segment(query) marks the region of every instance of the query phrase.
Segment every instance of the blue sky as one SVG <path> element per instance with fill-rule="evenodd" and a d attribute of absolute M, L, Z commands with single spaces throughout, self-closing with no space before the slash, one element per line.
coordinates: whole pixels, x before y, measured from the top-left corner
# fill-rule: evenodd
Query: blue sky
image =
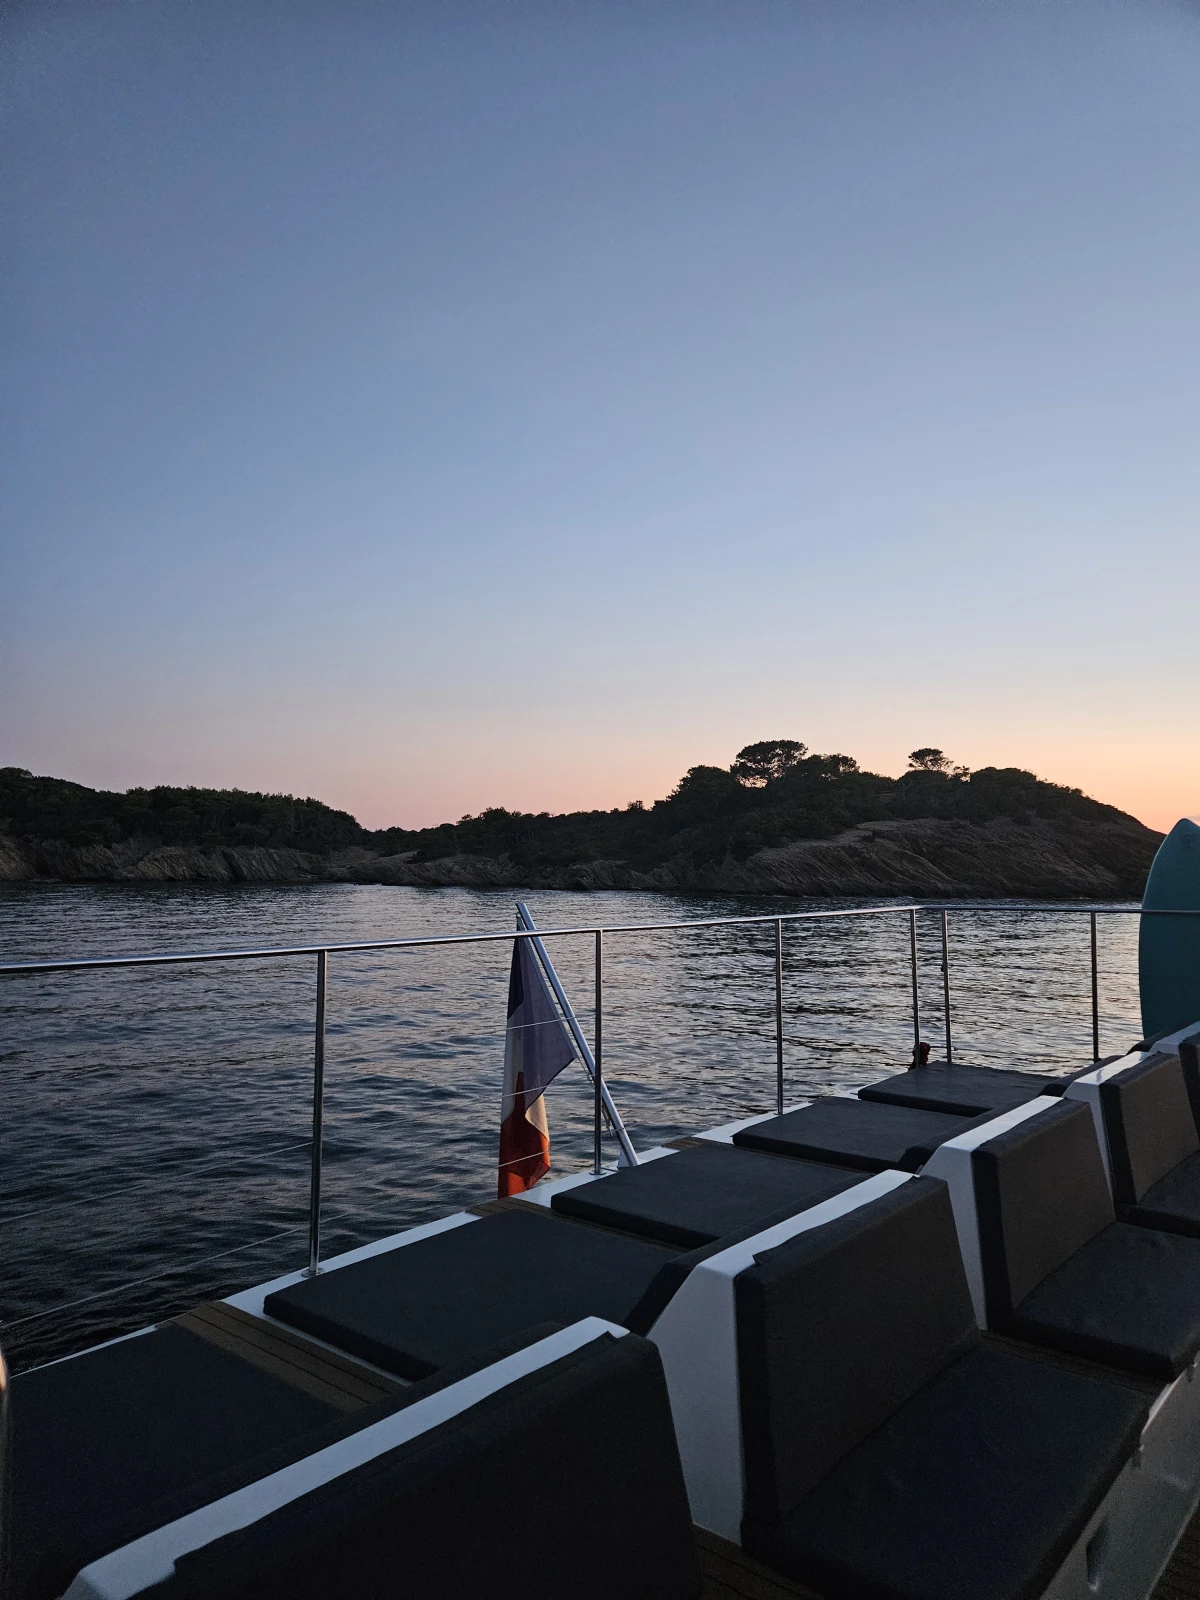
<path fill-rule="evenodd" d="M 183 781 L 313 793 L 374 823 L 424 824 L 497 803 L 537 811 L 655 799 L 694 762 L 726 762 L 749 740 L 784 735 L 897 772 L 914 745 L 936 743 L 969 765 L 1016 764 L 1082 787 L 1162 827 L 1200 806 L 1200 653 L 1197 649 L 1200 477 L 1200 11 L 1178 3 L 856 3 L 348 3 L 93 0 L 10 6 L 3 26 L 5 478 L 0 627 L 0 760 L 104 786 Z"/>

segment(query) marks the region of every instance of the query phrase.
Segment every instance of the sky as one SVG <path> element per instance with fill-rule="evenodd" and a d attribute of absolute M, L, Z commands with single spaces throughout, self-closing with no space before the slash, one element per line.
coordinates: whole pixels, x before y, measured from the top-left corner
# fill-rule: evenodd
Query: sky
<path fill-rule="evenodd" d="M 1193 4 L 1106 0 L 727 0 L 341 0 L 10 0 L 0 24 L 0 424 L 8 447 L 0 492 L 0 762 L 103 787 L 184 783 L 312 794 L 374 825 L 422 826 L 496 805 L 531 811 L 609 807 L 663 796 L 692 764 L 728 764 L 746 742 L 782 736 L 897 774 L 914 746 L 937 745 L 966 766 L 1015 765 L 1081 788 L 1161 828 L 1200 810 L 1200 10 Z"/>

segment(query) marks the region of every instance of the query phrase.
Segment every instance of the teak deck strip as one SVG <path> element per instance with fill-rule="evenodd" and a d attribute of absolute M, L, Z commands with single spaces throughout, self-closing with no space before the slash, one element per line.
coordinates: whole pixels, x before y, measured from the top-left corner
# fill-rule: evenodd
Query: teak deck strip
<path fill-rule="evenodd" d="M 317 1345 L 296 1334 L 220 1301 L 201 1305 L 174 1320 L 176 1324 L 240 1357 L 250 1364 L 343 1411 L 350 1413 L 401 1391 L 404 1386 L 351 1359 Z"/>

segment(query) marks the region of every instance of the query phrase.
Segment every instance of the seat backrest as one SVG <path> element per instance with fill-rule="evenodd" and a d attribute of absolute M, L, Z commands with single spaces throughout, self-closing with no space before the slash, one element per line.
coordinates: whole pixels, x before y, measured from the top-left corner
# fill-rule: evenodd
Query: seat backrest
<path fill-rule="evenodd" d="M 1195 1125 L 1200 1133 L 1200 1031 L 1181 1041 L 1179 1045 L 1179 1057 Z"/>
<path fill-rule="evenodd" d="M 972 1175 L 978 1223 L 981 1262 L 988 1322 L 1007 1315 L 1048 1275 L 1116 1219 L 1091 1110 L 1079 1101 L 1063 1101 L 986 1142 L 972 1152 Z"/>
<path fill-rule="evenodd" d="M 108 1559 L 103 1592 L 131 1597 L 150 1590 L 162 1600 L 321 1600 L 331 1595 L 402 1593 L 413 1600 L 549 1600 L 562 1595 L 598 1600 L 612 1593 L 613 1569 L 602 1553 L 611 1549 L 620 1563 L 621 1592 L 646 1600 L 697 1600 L 702 1579 L 659 1352 L 637 1336 L 604 1334 L 537 1366 L 538 1351 L 568 1342 L 577 1330 L 569 1329 L 509 1360 L 521 1375 L 499 1380 L 504 1362 L 424 1398 L 291 1470 L 297 1492 L 277 1487 L 281 1474 L 207 1509 L 225 1525 L 197 1545 L 191 1517 L 160 1532 L 153 1560 L 169 1574 L 137 1589 L 121 1583 L 124 1574 L 147 1573 L 147 1560 L 134 1545 Z"/>
<path fill-rule="evenodd" d="M 1114 1201 L 1119 1205 L 1135 1205 L 1151 1187 L 1187 1157 L 1200 1151 L 1200 1145 L 1179 1055 L 1156 1052 L 1145 1061 L 1118 1074 L 1100 1086 L 1100 1099 L 1109 1149 Z"/>
<path fill-rule="evenodd" d="M 762 1254 L 735 1281 L 738 1368 L 742 1421 L 746 1518 L 769 1525 L 780 1521 L 841 1459 L 929 1381 L 979 1339 L 946 1186 L 936 1179 L 915 1178 L 884 1196 Z"/>

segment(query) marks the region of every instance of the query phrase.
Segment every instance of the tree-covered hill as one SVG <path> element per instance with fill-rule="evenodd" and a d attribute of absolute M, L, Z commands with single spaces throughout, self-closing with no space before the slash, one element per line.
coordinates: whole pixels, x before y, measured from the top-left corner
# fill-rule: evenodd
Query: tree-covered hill
<path fill-rule="evenodd" d="M 73 846 L 113 845 L 136 839 L 168 846 L 261 847 L 323 853 L 369 844 L 371 837 L 348 812 L 337 811 L 316 800 L 231 790 L 168 787 L 134 788 L 123 793 L 92 789 L 66 780 L 33 776 L 22 768 L 0 768 L 0 831 L 17 841 L 50 840 Z"/>
<path fill-rule="evenodd" d="M 743 862 L 764 849 L 831 837 L 863 823 L 932 819 L 977 823 L 996 821 L 1119 822 L 1140 826 L 1120 812 L 1068 787 L 1047 783 L 1020 769 L 987 767 L 971 773 L 931 747 L 912 752 L 909 770 L 898 779 L 864 771 L 847 755 L 810 753 L 798 740 L 772 740 L 745 747 L 729 768 L 696 765 L 668 796 L 649 805 L 555 815 L 513 812 L 497 807 L 434 828 L 366 830 L 350 815 L 315 800 L 231 790 L 161 787 L 113 793 L 9 767 L 0 770 L 0 831 L 18 844 L 53 842 L 72 847 L 117 846 L 137 841 L 149 846 L 289 850 L 324 856 L 353 849 L 423 863 L 464 856 L 510 861 L 516 868 L 547 869 L 588 861 L 618 861 L 637 871 L 680 860 L 699 868 L 726 861 Z"/>

